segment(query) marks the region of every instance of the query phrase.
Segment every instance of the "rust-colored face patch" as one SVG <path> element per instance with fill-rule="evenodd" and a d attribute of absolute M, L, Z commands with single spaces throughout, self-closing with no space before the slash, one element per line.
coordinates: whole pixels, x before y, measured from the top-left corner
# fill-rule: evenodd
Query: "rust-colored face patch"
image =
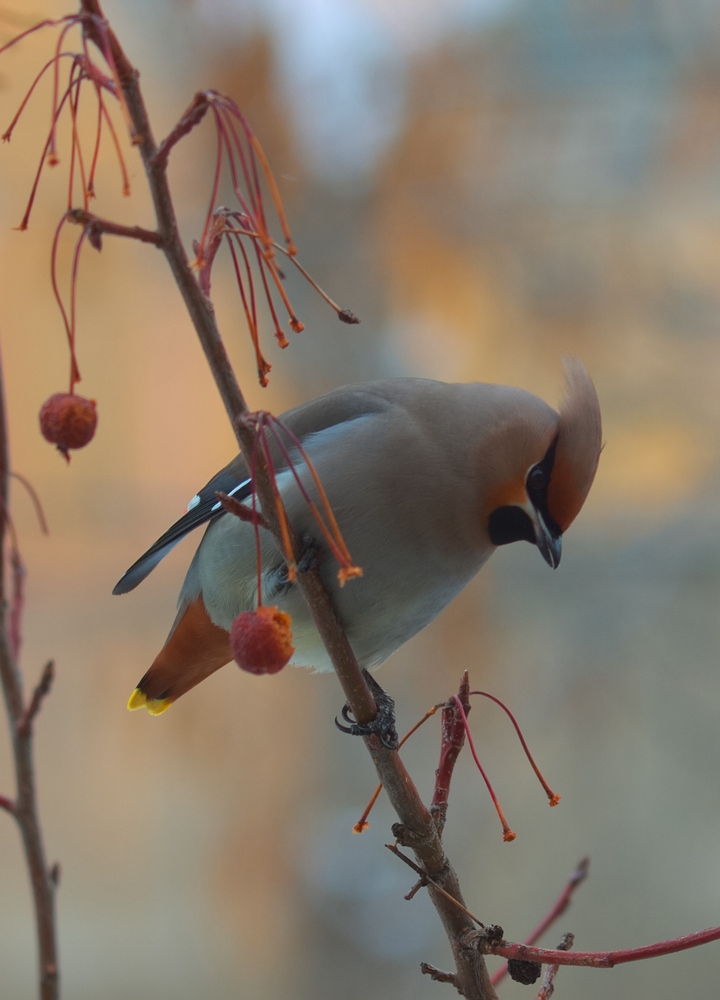
<path fill-rule="evenodd" d="M 582 508 L 591 486 L 596 472 L 601 448 L 601 422 L 598 399 L 593 386 L 583 366 L 578 361 L 566 360 L 567 387 L 558 424 L 558 440 L 553 469 L 548 490 L 548 511 L 564 533 Z"/>
<path fill-rule="evenodd" d="M 513 481 L 501 484 L 494 490 L 490 492 L 488 508 L 490 512 L 499 508 L 512 505 L 521 506 L 525 506 L 528 502 L 528 498 L 525 483 L 525 476 L 524 474 Z"/>
<path fill-rule="evenodd" d="M 586 495 L 578 490 L 573 474 L 572 467 L 560 449 L 558 448 L 547 494 L 547 504 L 550 515 L 564 533 L 576 517 L 583 505 Z"/>

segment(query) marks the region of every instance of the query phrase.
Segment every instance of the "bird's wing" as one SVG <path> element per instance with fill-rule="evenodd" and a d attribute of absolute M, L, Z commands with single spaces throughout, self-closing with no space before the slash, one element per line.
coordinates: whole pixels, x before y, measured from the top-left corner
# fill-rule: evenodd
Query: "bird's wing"
<path fill-rule="evenodd" d="M 251 484 L 247 467 L 243 459 L 238 455 L 192 499 L 185 514 L 168 529 L 125 573 L 113 589 L 113 594 L 124 594 L 134 589 L 189 531 L 225 513 L 214 494 L 224 492 L 242 501 L 251 494 Z M 347 423 L 369 414 L 386 411 L 393 403 L 386 396 L 392 383 L 415 381 L 409 380 L 388 380 L 337 389 L 286 412 L 280 419 L 300 441 L 331 427 Z M 270 441 L 275 471 L 280 472 L 288 463 L 279 449 Z M 290 441 L 286 439 L 283 444 L 290 451 L 294 450 Z"/>
<path fill-rule="evenodd" d="M 251 491 L 251 482 L 244 462 L 238 457 L 214 477 L 192 498 L 184 515 L 173 524 L 126 572 L 118 582 L 113 590 L 116 595 L 128 593 L 144 580 L 155 567 L 182 539 L 186 534 L 223 513 L 222 507 L 216 496 L 216 492 L 223 492 L 242 500 L 249 496 Z"/>

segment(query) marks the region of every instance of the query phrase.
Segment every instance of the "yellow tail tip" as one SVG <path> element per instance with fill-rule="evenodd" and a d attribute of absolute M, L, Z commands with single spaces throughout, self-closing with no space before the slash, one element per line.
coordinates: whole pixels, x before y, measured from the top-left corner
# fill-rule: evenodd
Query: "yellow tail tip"
<path fill-rule="evenodd" d="M 168 698 L 162 699 L 148 699 L 144 692 L 137 687 L 130 697 L 127 704 L 127 708 L 132 711 L 145 707 L 150 714 L 156 716 L 162 714 L 172 703 L 173 699 Z"/>

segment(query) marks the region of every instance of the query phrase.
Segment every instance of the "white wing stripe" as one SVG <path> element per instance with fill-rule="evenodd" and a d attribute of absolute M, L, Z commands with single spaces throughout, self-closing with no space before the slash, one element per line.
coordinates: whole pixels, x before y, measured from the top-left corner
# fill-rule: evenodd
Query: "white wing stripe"
<path fill-rule="evenodd" d="M 228 496 L 232 496 L 234 494 L 243 487 L 251 482 L 250 477 L 233 488 L 232 490 L 228 491 Z M 223 505 L 218 501 L 211 507 L 211 511 L 214 511 L 218 509 Z"/>

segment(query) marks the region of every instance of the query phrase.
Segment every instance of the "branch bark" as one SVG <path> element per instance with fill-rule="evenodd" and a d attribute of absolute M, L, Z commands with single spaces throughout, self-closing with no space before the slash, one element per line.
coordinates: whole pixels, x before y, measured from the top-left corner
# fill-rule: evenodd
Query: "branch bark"
<path fill-rule="evenodd" d="M 255 433 L 244 419 L 249 411 L 227 355 L 209 298 L 204 294 L 189 264 L 179 231 L 166 174 L 168 149 L 201 118 L 193 108 L 160 148 L 156 145 L 138 82 L 138 76 L 104 18 L 98 0 L 81 0 L 81 9 L 86 13 L 85 32 L 103 53 L 109 47 L 130 118 L 131 137 L 142 158 L 154 206 L 161 248 L 168 262 L 202 346 L 240 448 L 250 465 Z M 454 899 L 463 902 L 457 878 L 445 854 L 437 828 L 396 751 L 386 749 L 376 735 L 364 738 L 380 779 L 399 818 L 404 843 L 411 847 L 425 873 Z M 298 575 L 298 581 L 357 723 L 369 723 L 376 715 L 376 706 L 317 569 Z M 497 1000 L 481 953 L 462 943 L 474 926 L 469 917 L 430 885 L 428 890 L 450 940 L 457 967 L 457 986 L 468 1000 Z M 260 466 L 257 485 L 261 508 L 274 534 L 279 538 L 279 529 L 268 471 Z"/>

